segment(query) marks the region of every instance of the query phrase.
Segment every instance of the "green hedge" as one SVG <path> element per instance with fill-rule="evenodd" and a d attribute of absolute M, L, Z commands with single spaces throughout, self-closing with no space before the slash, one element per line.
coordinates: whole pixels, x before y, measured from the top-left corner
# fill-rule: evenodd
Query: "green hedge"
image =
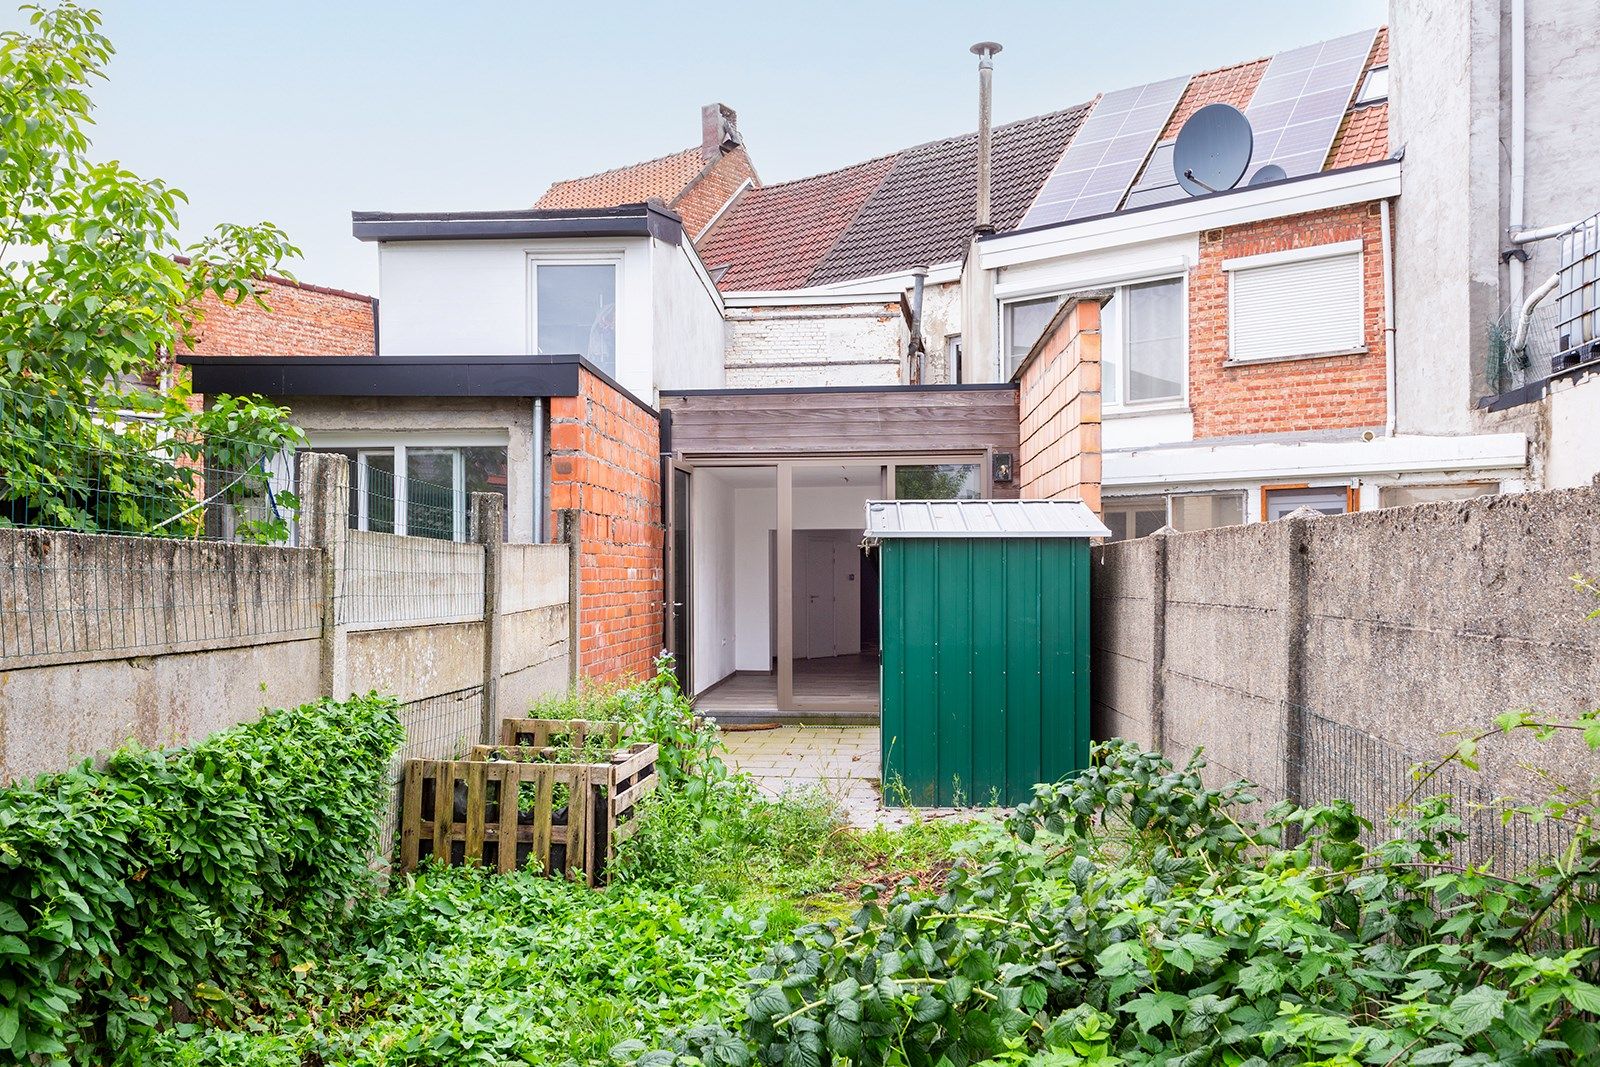
<path fill-rule="evenodd" d="M 171 751 L 121 750 L 99 768 L 89 765 L 0 790 L 0 1047 L 20 1059 L 36 1053 L 53 1062 L 95 1062 L 123 1041 L 131 1025 L 160 1025 L 176 1005 L 199 1006 L 252 965 L 282 965 L 329 928 L 368 881 L 378 815 L 387 795 L 389 759 L 403 738 L 393 700 L 372 695 L 342 703 L 327 701 L 266 713 L 260 720 L 219 733 L 191 748 Z"/>

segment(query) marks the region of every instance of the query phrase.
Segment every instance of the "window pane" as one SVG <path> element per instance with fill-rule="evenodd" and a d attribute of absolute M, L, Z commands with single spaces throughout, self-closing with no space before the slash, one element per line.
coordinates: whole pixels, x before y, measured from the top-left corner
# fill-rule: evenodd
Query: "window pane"
<path fill-rule="evenodd" d="M 497 493 L 504 498 L 507 494 L 507 450 L 502 447 L 466 447 L 459 450 L 463 455 L 466 501 L 469 507 L 472 493 Z M 509 501 L 503 511 L 507 531 L 509 528 Z"/>
<path fill-rule="evenodd" d="M 1183 283 L 1176 280 L 1129 287 L 1122 291 L 1127 302 L 1125 357 L 1127 361 L 1127 402 L 1182 398 L 1186 346 L 1183 337 Z"/>
<path fill-rule="evenodd" d="M 1469 482 L 1444 485 L 1414 485 L 1382 487 L 1380 491 L 1380 507 L 1392 507 L 1442 501 L 1464 500 L 1497 493 L 1500 487 L 1496 482 Z"/>
<path fill-rule="evenodd" d="M 379 452 L 362 452 L 359 460 L 364 470 L 364 475 L 358 484 L 364 488 L 366 505 L 366 522 L 363 528 L 371 532 L 394 533 L 395 507 L 395 473 L 393 452 L 387 450 Z"/>
<path fill-rule="evenodd" d="M 1143 537 L 1152 534 L 1166 524 L 1166 502 L 1164 497 L 1124 497 L 1105 499 L 1103 506 L 1106 525 L 1112 532 L 1111 540 Z"/>
<path fill-rule="evenodd" d="M 1348 509 L 1348 489 L 1342 485 L 1334 487 L 1293 489 L 1274 489 L 1266 491 L 1266 519 L 1270 521 L 1282 518 L 1301 507 L 1309 507 L 1316 511 L 1329 515 L 1345 514 Z"/>
<path fill-rule="evenodd" d="M 411 536 L 451 539 L 456 538 L 456 491 L 454 483 L 455 449 L 425 449 L 407 448 L 407 484 L 406 533 Z"/>
<path fill-rule="evenodd" d="M 1014 371 L 1042 334 L 1061 302 L 1061 297 L 1047 297 L 1039 299 L 1006 304 L 1004 310 L 1004 326 L 1007 376 Z"/>
<path fill-rule="evenodd" d="M 981 483 L 978 464 L 943 464 L 939 465 L 897 466 L 895 477 L 895 498 L 900 499 L 957 499 L 968 500 L 981 498 Z"/>
<path fill-rule="evenodd" d="M 1101 324 L 1102 392 L 1102 405 L 1113 406 L 1121 405 L 1121 375 L 1123 334 L 1121 318 L 1124 301 L 1120 300 L 1114 294 L 1102 304 L 1100 315 Z"/>
<path fill-rule="evenodd" d="M 1244 520 L 1244 494 L 1236 492 L 1229 493 L 1176 495 L 1170 498 L 1172 521 L 1173 527 L 1180 531 L 1202 530 L 1225 526 L 1242 524 Z"/>
<path fill-rule="evenodd" d="M 554 354 L 576 353 L 584 357 L 608 374 L 615 374 L 615 324 L 616 272 L 614 264 L 545 264 L 536 267 L 537 348 L 539 353 Z"/>

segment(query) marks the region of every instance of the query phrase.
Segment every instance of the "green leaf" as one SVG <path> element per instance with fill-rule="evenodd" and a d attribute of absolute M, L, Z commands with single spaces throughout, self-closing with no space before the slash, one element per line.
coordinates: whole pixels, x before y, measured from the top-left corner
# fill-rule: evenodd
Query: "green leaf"
<path fill-rule="evenodd" d="M 1442 1017 L 1443 1025 L 1453 1033 L 1463 1037 L 1470 1037 L 1486 1029 L 1502 1016 L 1507 994 L 1503 991 L 1483 984 L 1458 996 L 1448 1007 Z"/>
<path fill-rule="evenodd" d="M 1141 1029 L 1148 1033 L 1159 1026 L 1170 1026 L 1177 1012 L 1187 1006 L 1188 998 L 1169 990 L 1144 994 L 1120 1006 L 1120 1010 L 1133 1013 Z"/>

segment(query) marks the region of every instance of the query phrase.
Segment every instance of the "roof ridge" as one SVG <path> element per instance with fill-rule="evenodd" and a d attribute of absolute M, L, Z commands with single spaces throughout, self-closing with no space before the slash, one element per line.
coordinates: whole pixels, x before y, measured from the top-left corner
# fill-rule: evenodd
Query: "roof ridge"
<path fill-rule="evenodd" d="M 590 180 L 683 156 L 692 152 L 698 154 L 700 150 L 700 146 L 692 146 L 659 156 L 591 173 L 553 181 L 546 192 L 557 187 Z"/>
<path fill-rule="evenodd" d="M 825 171 L 776 182 L 763 183 L 750 191 L 764 191 L 780 189 L 786 186 L 835 176 L 848 171 L 886 160 L 893 159 L 906 151 L 902 149 L 861 160 Z"/>

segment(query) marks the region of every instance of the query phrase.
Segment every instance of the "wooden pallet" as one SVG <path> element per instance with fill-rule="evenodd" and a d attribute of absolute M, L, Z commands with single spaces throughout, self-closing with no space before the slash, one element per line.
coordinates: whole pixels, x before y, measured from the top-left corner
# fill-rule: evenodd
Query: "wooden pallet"
<path fill-rule="evenodd" d="M 611 748 L 620 747 L 624 734 L 623 725 L 617 722 L 585 720 L 556 720 L 521 718 L 507 718 L 502 721 L 499 745 L 541 749 L 557 747 L 554 739 L 569 738 L 569 747 L 581 750 L 590 736 L 602 736 Z"/>
<path fill-rule="evenodd" d="M 601 884 L 617 844 L 632 835 L 637 804 L 656 787 L 657 745 L 639 743 L 617 751 L 607 763 L 573 764 L 525 761 L 526 746 L 476 746 L 466 760 L 407 760 L 402 794 L 400 869 L 408 872 L 430 857 L 441 857 L 449 866 L 475 862 L 503 872 L 530 867 L 552 876 L 581 877 L 591 885 Z M 447 798 L 448 818 L 439 818 L 440 798 Z"/>

